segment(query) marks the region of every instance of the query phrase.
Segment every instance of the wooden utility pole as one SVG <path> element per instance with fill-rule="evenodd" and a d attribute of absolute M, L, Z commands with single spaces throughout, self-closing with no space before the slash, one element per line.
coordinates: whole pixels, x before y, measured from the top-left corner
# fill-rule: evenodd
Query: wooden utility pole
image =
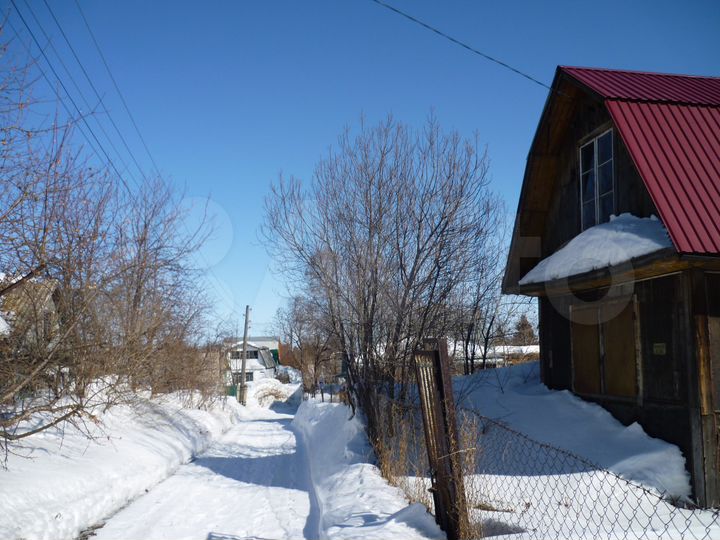
<path fill-rule="evenodd" d="M 246 381 L 246 371 L 247 349 L 247 343 L 249 323 L 250 313 L 250 306 L 246 304 L 246 306 L 243 341 L 242 355 L 241 380 L 241 384 L 238 398 L 242 405 L 246 405 L 246 392 L 247 388 Z"/>

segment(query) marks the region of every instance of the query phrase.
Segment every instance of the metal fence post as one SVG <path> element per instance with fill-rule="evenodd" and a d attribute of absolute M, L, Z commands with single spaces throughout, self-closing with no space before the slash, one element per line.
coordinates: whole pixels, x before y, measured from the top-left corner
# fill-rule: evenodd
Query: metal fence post
<path fill-rule="evenodd" d="M 461 540 L 462 531 L 468 531 L 468 518 L 460 455 L 458 445 L 458 432 L 446 340 L 426 340 L 424 344 L 425 350 L 417 351 L 414 356 L 417 381 L 423 417 L 423 423 L 430 469 L 436 522 L 446 532 L 448 540 Z"/>

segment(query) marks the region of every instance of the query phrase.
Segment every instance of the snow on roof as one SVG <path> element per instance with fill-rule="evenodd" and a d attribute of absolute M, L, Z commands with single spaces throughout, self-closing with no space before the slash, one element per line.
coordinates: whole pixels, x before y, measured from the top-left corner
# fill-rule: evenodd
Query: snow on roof
<path fill-rule="evenodd" d="M 264 370 L 268 368 L 263 359 L 248 358 L 246 361 L 246 371 Z M 242 359 L 229 359 L 230 370 L 234 372 L 239 372 L 242 368 Z"/>
<path fill-rule="evenodd" d="M 277 348 L 279 343 L 279 338 L 272 336 L 252 336 L 247 338 L 248 340 L 258 345 L 262 346 L 266 346 L 271 349 Z"/>
<path fill-rule="evenodd" d="M 661 222 L 654 216 L 647 218 L 640 218 L 627 213 L 612 217 L 609 222 L 600 224 L 585 230 L 553 254 L 540 262 L 519 281 L 520 285 L 545 282 L 619 264 L 662 249 L 673 247 L 667 231 Z"/>
<path fill-rule="evenodd" d="M 500 346 L 489 347 L 488 352 L 488 357 L 502 357 L 510 355 L 532 355 L 539 354 L 540 350 L 539 345 L 498 345 Z"/>
<path fill-rule="evenodd" d="M 248 340 L 247 343 L 247 350 L 257 350 L 268 349 L 268 347 L 252 342 Z M 243 346 L 243 342 L 239 341 L 232 346 L 231 350 L 242 350 Z"/>

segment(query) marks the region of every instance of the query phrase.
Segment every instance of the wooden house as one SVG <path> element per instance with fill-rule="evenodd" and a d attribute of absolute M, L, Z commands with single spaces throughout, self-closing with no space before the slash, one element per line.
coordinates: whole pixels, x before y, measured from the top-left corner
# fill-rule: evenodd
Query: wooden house
<path fill-rule="evenodd" d="M 582 68 L 558 68 L 529 153 L 503 286 L 503 292 L 538 296 L 542 379 L 550 388 L 569 389 L 585 399 L 601 404 L 623 423 L 639 422 L 647 433 L 678 445 L 684 453 L 697 501 L 704 506 L 720 506 L 718 423 L 720 419 L 720 78 L 687 76 Z"/>
<path fill-rule="evenodd" d="M 57 306 L 58 282 L 52 279 L 43 280 L 36 278 L 14 282 L 4 277 L 0 279 L 0 291 L 6 291 L 0 298 L 0 335 L 13 339 L 16 345 L 31 346 L 46 343 L 59 332 L 59 318 Z"/>

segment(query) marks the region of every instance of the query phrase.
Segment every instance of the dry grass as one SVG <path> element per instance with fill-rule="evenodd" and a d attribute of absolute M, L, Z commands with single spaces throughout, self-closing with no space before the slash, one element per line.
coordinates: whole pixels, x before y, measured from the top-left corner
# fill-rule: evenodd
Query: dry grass
<path fill-rule="evenodd" d="M 434 506 L 430 488 L 430 475 L 421 414 L 418 407 L 404 408 L 395 403 L 385 405 L 380 413 L 379 425 L 384 427 L 375 442 L 375 448 L 381 472 L 389 483 L 401 489 L 409 501 L 423 504 L 430 512 L 434 512 Z M 462 472 L 469 518 L 478 509 L 497 510 L 489 507 L 483 495 L 482 486 L 476 472 L 480 449 L 477 445 L 477 438 L 482 429 L 479 419 L 473 415 L 459 414 L 458 419 L 459 448 L 456 463 Z M 461 538 L 472 539 L 483 537 L 481 523 L 471 521 L 462 525 Z"/>

